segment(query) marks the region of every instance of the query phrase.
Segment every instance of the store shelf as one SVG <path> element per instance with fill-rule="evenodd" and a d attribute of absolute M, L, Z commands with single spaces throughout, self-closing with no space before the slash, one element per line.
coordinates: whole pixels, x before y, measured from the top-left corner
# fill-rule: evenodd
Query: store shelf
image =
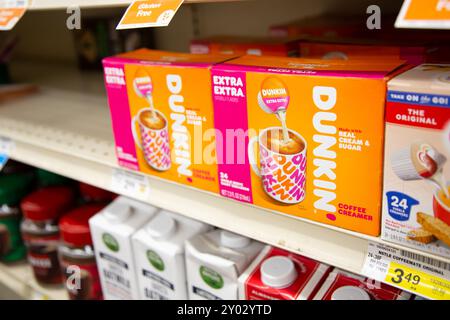
<path fill-rule="evenodd" d="M 53 68 L 51 72 L 44 72 L 48 66 L 21 65 L 12 69 L 17 73 L 24 76 L 23 81 L 40 75 L 40 82 L 45 85 L 39 93 L 32 96 L 0 105 L 0 136 L 12 139 L 15 145 L 10 156 L 14 159 L 64 175 L 106 189 L 112 190 L 112 173 L 117 169 L 108 109 L 101 76 L 92 74 L 82 77 L 74 70 Z M 239 203 L 211 194 L 177 185 L 154 178 L 149 178 L 151 196 L 145 199 L 139 199 L 165 209 L 174 211 L 195 219 L 301 254 L 355 273 L 361 273 L 369 241 L 384 243 L 381 239 L 323 225 L 309 221 L 295 219 Z M 428 254 L 421 254 L 450 263 L 450 259 L 444 259 Z M 421 252 L 411 249 L 404 249 L 417 253 Z"/>
<path fill-rule="evenodd" d="M 133 2 L 132 0 L 33 0 L 29 9 L 32 10 L 62 9 L 64 9 L 70 6 L 78 6 L 84 8 L 92 8 L 111 7 L 115 7 L 126 6 Z M 184 3 L 202 3 L 225 2 L 229 2 L 244 1 L 242 0 L 185 0 Z"/>
<path fill-rule="evenodd" d="M 23 299 L 44 300 L 66 300 L 68 297 L 65 289 L 61 286 L 43 287 L 34 280 L 31 267 L 25 262 L 15 263 L 6 265 L 0 263 L 0 282 Z"/>

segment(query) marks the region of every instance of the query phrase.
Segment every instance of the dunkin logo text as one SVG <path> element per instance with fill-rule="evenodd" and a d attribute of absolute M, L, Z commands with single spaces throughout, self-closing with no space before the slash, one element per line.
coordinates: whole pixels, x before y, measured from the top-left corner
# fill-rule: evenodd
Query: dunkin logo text
<path fill-rule="evenodd" d="M 184 103 L 184 98 L 181 94 L 182 88 L 182 79 L 180 75 L 170 74 L 166 78 L 166 84 L 171 94 L 169 97 L 168 101 L 171 111 L 170 117 L 173 122 L 171 127 L 172 131 L 172 137 L 173 144 L 172 157 L 178 166 L 177 171 L 180 175 L 189 176 L 189 177 L 193 175 L 191 168 L 192 163 L 191 156 L 191 148 L 190 144 L 189 133 L 185 124 L 186 118 Z"/>
<path fill-rule="evenodd" d="M 336 212 L 336 207 L 332 203 L 336 198 L 336 175 L 335 171 L 336 167 L 336 161 L 337 153 L 331 149 L 337 142 L 336 136 L 337 129 L 334 123 L 338 116 L 332 111 L 337 102 L 337 93 L 334 87 L 317 86 L 313 88 L 313 101 L 318 110 L 313 117 L 313 126 L 317 133 L 313 135 L 313 140 L 317 145 L 313 151 L 314 158 L 313 163 L 316 169 L 313 171 L 314 179 L 314 189 L 313 193 L 317 198 L 313 205 L 317 209 L 328 212 L 327 217 L 331 220 L 335 220 L 336 216 L 332 213 Z"/>

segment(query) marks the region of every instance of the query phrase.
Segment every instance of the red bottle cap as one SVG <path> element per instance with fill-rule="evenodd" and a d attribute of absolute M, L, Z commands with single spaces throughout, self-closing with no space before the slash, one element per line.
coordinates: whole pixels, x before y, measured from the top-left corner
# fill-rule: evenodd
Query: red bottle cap
<path fill-rule="evenodd" d="M 106 202 L 114 200 L 115 194 L 106 190 L 99 188 L 93 186 L 88 184 L 82 183 L 80 181 L 79 185 L 79 189 L 82 197 L 87 200 L 90 201 L 104 201 Z"/>
<path fill-rule="evenodd" d="M 32 193 L 23 199 L 20 206 L 25 218 L 36 221 L 55 220 L 59 218 L 61 214 L 70 208 L 74 200 L 74 194 L 71 188 L 61 186 L 59 187 L 48 187 L 40 189 Z"/>
<path fill-rule="evenodd" d="M 92 240 L 88 220 L 94 215 L 103 209 L 105 205 L 95 204 L 91 204 L 89 205 L 85 205 L 72 210 L 66 214 L 61 218 L 59 223 L 59 227 L 61 234 L 62 240 L 67 244 L 77 247 L 82 247 L 88 245 L 92 245 Z"/>

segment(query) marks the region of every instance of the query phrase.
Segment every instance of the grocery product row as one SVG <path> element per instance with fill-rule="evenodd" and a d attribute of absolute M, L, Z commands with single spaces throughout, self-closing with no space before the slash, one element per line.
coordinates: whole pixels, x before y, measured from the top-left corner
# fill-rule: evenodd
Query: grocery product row
<path fill-rule="evenodd" d="M 36 170 L 11 160 L 0 174 L 1 213 L 0 217 L 1 245 L 1 261 L 7 265 L 27 257 L 37 282 L 44 286 L 65 285 L 70 299 L 198 299 L 305 300 L 309 299 L 324 300 L 404 300 L 414 298 L 410 294 L 364 277 L 352 274 L 302 256 L 258 242 L 231 232 L 214 228 L 201 222 L 124 197 L 117 197 L 112 193 L 41 170 Z"/>
<path fill-rule="evenodd" d="M 142 49 L 104 59 L 104 73 L 119 166 L 153 176 L 218 194 L 225 197 L 291 216 L 303 218 L 373 236 L 381 235 L 384 239 L 449 258 L 450 210 L 448 203 L 448 158 L 450 150 L 449 131 L 449 64 L 422 64 L 417 66 L 393 58 L 380 61 L 360 60 L 316 60 L 296 58 L 208 55 L 176 53 Z"/>

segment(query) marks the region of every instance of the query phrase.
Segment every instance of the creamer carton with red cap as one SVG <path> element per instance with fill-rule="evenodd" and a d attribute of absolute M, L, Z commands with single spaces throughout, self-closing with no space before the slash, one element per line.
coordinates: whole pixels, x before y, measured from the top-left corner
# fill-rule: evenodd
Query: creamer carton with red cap
<path fill-rule="evenodd" d="M 389 82 L 386 112 L 386 124 L 383 203 L 382 230 L 382 239 L 448 258 L 450 257 L 450 64 L 423 64 L 396 77 Z"/>
<path fill-rule="evenodd" d="M 334 269 L 329 275 L 315 296 L 313 300 L 408 300 L 411 298 L 411 294 L 401 290 L 371 279 L 337 269 Z"/>
<path fill-rule="evenodd" d="M 188 294 L 190 300 L 238 300 L 238 278 L 245 270 L 262 249 L 264 245 L 257 241 L 223 230 L 218 229 L 213 231 L 195 236 L 186 242 L 186 264 L 188 284 Z"/>
<path fill-rule="evenodd" d="M 139 293 L 133 256 L 133 250 L 131 236 L 151 218 L 156 213 L 158 209 L 152 206 L 126 197 L 120 196 L 96 215 L 89 220 L 92 238 L 95 250 L 97 265 L 99 271 L 104 300 L 134 300 L 139 299 Z"/>
<path fill-rule="evenodd" d="M 161 210 L 153 216 L 151 220 L 133 235 L 133 247 L 140 298 L 148 300 L 186 300 L 188 296 L 187 291 L 184 242 L 197 234 L 207 232 L 211 227 L 201 222 L 193 220 L 166 210 Z"/>
<path fill-rule="evenodd" d="M 331 270 L 330 266 L 300 255 L 295 254 L 281 249 L 266 246 L 248 268 L 239 278 L 239 298 L 242 300 L 306 300 L 311 299 L 325 279 L 327 275 Z"/>

